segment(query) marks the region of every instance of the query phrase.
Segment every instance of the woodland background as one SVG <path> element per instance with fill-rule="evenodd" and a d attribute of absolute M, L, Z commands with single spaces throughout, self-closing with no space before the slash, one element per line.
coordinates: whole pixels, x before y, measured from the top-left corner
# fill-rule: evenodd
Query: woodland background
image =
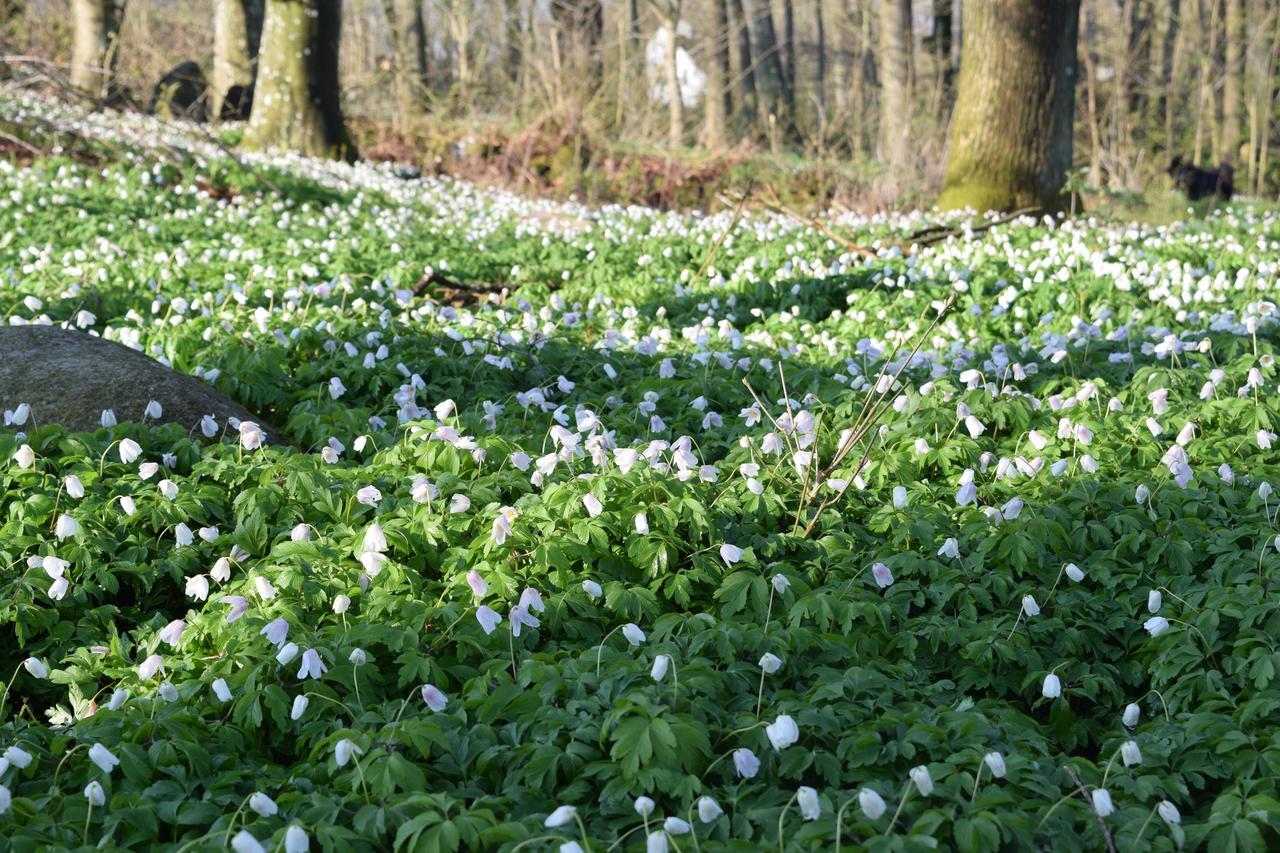
<path fill-rule="evenodd" d="M 942 181 L 964 22 L 959 1 L 932 0 L 345 0 L 340 65 L 344 113 L 363 156 L 407 161 L 438 171 L 556 194 L 677 206 L 704 204 L 723 189 L 763 184 L 799 201 L 881 211 L 930 203 Z M 1164 171 L 1174 153 L 1204 164 L 1233 161 L 1238 192 L 1271 199 L 1279 191 L 1277 82 L 1280 71 L 1280 0 L 1082 0 L 1080 12 L 1073 182 L 1121 202 L 1169 186 Z M 214 0 L 132 0 L 122 5 L 116 79 L 143 105 L 158 79 L 181 60 L 212 65 Z M 4 53 L 67 62 L 71 43 L 71 0 L 5 0 Z M 672 110 L 666 40 L 674 22 L 678 34 L 674 68 L 681 96 Z"/>

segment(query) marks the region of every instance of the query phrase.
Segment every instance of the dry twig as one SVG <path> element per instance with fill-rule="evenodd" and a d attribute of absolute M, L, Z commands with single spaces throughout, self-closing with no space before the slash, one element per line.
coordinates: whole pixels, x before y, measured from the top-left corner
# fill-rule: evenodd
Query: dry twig
<path fill-rule="evenodd" d="M 1067 766 L 1063 768 L 1070 777 L 1085 800 L 1090 810 L 1095 817 L 1103 835 L 1109 853 L 1116 853 L 1116 848 L 1108 828 L 1105 822 L 1095 809 L 1091 798 L 1085 789 L 1081 781 L 1073 769 Z"/>

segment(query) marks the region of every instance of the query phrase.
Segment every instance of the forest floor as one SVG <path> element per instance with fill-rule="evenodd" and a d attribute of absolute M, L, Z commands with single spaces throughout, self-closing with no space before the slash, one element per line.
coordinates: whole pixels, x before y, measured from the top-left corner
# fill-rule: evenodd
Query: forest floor
<path fill-rule="evenodd" d="M 16 398 L 0 399 L 0 667 L 0 835 L 16 849 L 305 850 L 837 850 L 1270 850 L 1280 847 L 1280 611 L 1277 607 L 1280 217 L 1247 203 L 1157 225 L 1131 221 L 830 212 L 819 221 L 740 203 L 706 213 L 578 204 L 379 165 L 233 152 L 200 131 L 138 116 L 92 114 L 0 89 L 0 112 L 33 151 L 0 160 L 0 314 L 6 324 L 61 323 L 126 344 L 212 384 L 289 438 L 264 444 L 251 423 L 149 427 L 142 411 L 113 411 L 94 432 L 68 432 Z"/>

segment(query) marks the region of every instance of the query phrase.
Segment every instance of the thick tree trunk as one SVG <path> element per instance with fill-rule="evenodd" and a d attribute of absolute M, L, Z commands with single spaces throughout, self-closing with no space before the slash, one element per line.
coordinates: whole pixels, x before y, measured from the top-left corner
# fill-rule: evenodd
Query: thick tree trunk
<path fill-rule="evenodd" d="M 111 75 L 110 68 L 114 66 L 115 40 L 117 36 L 115 7 L 114 0 L 73 0 L 72 8 L 73 20 L 73 41 L 70 80 L 73 87 L 82 95 L 95 99 L 103 99 L 107 96 Z"/>
<path fill-rule="evenodd" d="M 1225 162 L 1237 163 L 1241 139 L 1241 93 L 1243 88 L 1244 72 L 1243 52 L 1245 37 L 1245 17 L 1243 0 L 1225 0 L 1225 62 L 1222 104 L 1222 135 L 1218 157 Z"/>
<path fill-rule="evenodd" d="M 427 60 L 424 23 L 420 3 L 416 0 L 384 0 L 384 9 L 391 32 L 394 68 L 394 88 L 396 103 L 396 124 L 420 115 L 423 111 L 425 90 L 427 81 Z"/>
<path fill-rule="evenodd" d="M 1071 164 L 1079 0 L 965 0 L 963 48 L 947 173 L 939 203 L 944 208 L 972 207 L 980 211 L 1014 209 L 1032 205 L 1060 210 L 1068 200 L 1062 189 Z"/>
<path fill-rule="evenodd" d="M 730 75 L 728 41 L 728 12 L 725 0 L 712 0 L 709 9 L 705 10 L 704 20 L 700 28 L 703 33 L 703 63 L 706 69 L 706 83 L 704 95 L 704 122 L 702 140 L 704 146 L 714 151 L 724 149 L 727 117 L 732 108 L 729 93 L 728 81 Z"/>
<path fill-rule="evenodd" d="M 754 15 L 753 35 L 758 63 L 754 76 L 757 90 L 757 102 L 763 118 L 781 117 L 783 95 L 783 73 L 780 47 L 777 39 L 769 0 L 743 0 L 748 15 Z"/>
<path fill-rule="evenodd" d="M 245 146 L 252 149 L 282 148 L 313 156 L 354 158 L 355 150 L 344 123 L 339 98 L 338 59 L 341 24 L 341 0 L 267 0 L 253 110 L 244 140 Z"/>
<path fill-rule="evenodd" d="M 216 0 L 214 11 L 214 34 L 212 70 L 209 82 L 209 117 L 216 121 L 220 117 L 224 101 L 229 91 L 236 85 L 246 89 L 254 83 L 256 48 L 256 40 L 251 34 L 254 25 L 255 11 L 247 0 Z"/>
<path fill-rule="evenodd" d="M 911 7 L 910 0 L 883 0 L 880 4 L 880 49 L 881 71 L 880 126 L 880 142 L 881 156 L 893 170 L 899 169 L 906 159 L 910 113 Z"/>

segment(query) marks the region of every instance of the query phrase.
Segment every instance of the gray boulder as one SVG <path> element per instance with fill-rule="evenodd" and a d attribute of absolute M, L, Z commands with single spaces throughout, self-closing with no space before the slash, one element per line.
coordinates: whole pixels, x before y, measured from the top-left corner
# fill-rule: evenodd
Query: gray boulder
<path fill-rule="evenodd" d="M 31 325 L 0 328 L 0 409 L 15 410 L 22 404 L 29 405 L 35 424 L 60 424 L 73 431 L 99 430 L 103 410 L 112 409 L 119 422 L 141 422 L 150 400 L 160 403 L 163 412 L 158 419 L 147 418 L 147 423 L 176 423 L 192 431 L 206 414 L 215 416 L 221 433 L 230 418 L 257 422 L 267 433 L 272 432 L 258 418 L 201 380 L 173 370 L 142 353 L 93 335 L 55 326 Z"/>

